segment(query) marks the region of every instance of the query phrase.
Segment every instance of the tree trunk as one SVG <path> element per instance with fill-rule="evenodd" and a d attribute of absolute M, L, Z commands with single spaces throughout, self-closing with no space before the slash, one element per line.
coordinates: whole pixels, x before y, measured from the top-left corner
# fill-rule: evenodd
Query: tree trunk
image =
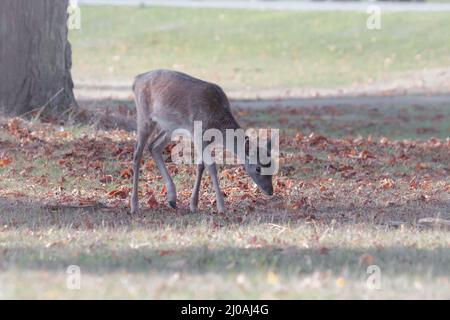
<path fill-rule="evenodd" d="M 22 115 L 33 111 L 58 112 L 66 110 L 72 106 L 77 106 L 73 93 L 73 84 L 71 74 L 71 47 L 68 41 L 67 14 L 68 0 L 1 0 L 0 5 L 0 111 L 9 115 Z"/>

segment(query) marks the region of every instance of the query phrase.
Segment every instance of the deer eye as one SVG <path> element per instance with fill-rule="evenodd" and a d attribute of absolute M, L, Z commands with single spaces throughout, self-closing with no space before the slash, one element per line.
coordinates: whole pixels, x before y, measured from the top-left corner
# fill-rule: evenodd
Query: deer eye
<path fill-rule="evenodd" d="M 257 173 L 261 173 L 261 167 L 256 167 L 256 171 Z"/>

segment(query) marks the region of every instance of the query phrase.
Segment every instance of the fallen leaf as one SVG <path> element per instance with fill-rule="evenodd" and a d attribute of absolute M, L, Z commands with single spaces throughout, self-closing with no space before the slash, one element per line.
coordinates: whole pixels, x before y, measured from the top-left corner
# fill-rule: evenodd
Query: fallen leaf
<path fill-rule="evenodd" d="M 266 280 L 268 284 L 275 285 L 279 283 L 280 281 L 279 276 L 275 273 L 271 271 L 267 273 Z"/>
<path fill-rule="evenodd" d="M 392 189 L 394 186 L 394 181 L 390 179 L 384 179 L 380 182 L 380 186 L 384 189 Z"/>
<path fill-rule="evenodd" d="M 0 168 L 3 168 L 11 164 L 12 163 L 12 159 L 10 158 L 4 158 L 0 159 Z"/>
<path fill-rule="evenodd" d="M 336 281 L 336 285 L 340 288 L 341 288 L 345 287 L 346 283 L 345 278 L 341 277 L 339 277 Z"/>
<path fill-rule="evenodd" d="M 173 250 L 161 250 L 160 252 L 159 250 L 159 255 L 161 256 L 165 256 L 174 254 L 176 252 Z"/>
<path fill-rule="evenodd" d="M 156 199 L 152 194 L 151 196 L 148 200 L 147 203 L 148 207 L 153 208 L 157 207 L 158 205 L 158 203 Z"/>
<path fill-rule="evenodd" d="M 304 137 L 301 133 L 297 133 L 295 137 L 294 136 L 294 141 L 299 142 L 303 141 Z"/>
<path fill-rule="evenodd" d="M 325 255 L 329 253 L 330 249 L 324 246 L 322 246 L 319 251 L 321 253 L 319 254 Z"/>
<path fill-rule="evenodd" d="M 424 170 L 429 168 L 430 167 L 427 163 L 421 162 L 416 164 L 416 169 L 420 170 Z"/>
<path fill-rule="evenodd" d="M 117 198 L 126 199 L 131 191 L 130 188 L 126 187 L 121 187 L 121 188 L 113 190 L 107 194 L 111 198 Z"/>
<path fill-rule="evenodd" d="M 128 169 L 123 169 L 120 174 L 121 178 L 126 179 L 127 179 L 131 178 L 132 174 L 133 174 L 132 169 L 126 168 Z"/>
<path fill-rule="evenodd" d="M 102 183 L 111 183 L 113 181 L 113 177 L 111 175 L 107 175 L 102 177 L 98 180 Z"/>
<path fill-rule="evenodd" d="M 413 177 L 410 181 L 409 184 L 411 189 L 417 190 L 416 189 L 418 188 L 418 184 L 416 178 L 417 177 Z"/>
<path fill-rule="evenodd" d="M 359 262 L 359 264 L 365 266 L 369 266 L 374 264 L 375 260 L 375 259 L 372 255 L 368 254 L 364 254 L 360 257 Z"/>

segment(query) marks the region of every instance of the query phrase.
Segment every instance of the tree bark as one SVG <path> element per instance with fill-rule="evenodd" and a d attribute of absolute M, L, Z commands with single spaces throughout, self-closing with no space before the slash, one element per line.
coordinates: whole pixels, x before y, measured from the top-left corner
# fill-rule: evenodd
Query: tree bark
<path fill-rule="evenodd" d="M 77 105 L 73 93 L 73 83 L 71 75 L 71 48 L 68 38 L 67 16 L 68 0 L 0 0 L 0 111 L 8 115 L 22 115 L 31 111 L 60 112 Z"/>

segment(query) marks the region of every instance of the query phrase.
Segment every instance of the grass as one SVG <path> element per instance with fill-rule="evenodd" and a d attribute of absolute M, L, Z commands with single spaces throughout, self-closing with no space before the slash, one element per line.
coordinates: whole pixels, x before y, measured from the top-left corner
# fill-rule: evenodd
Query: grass
<path fill-rule="evenodd" d="M 306 135 L 314 132 L 329 136 L 333 136 L 341 138 L 359 136 L 385 137 L 395 139 L 428 139 L 434 137 L 447 137 L 450 130 L 450 124 L 448 120 L 450 116 L 450 108 L 443 106 L 401 106 L 393 108 L 389 106 L 369 107 L 360 106 L 359 108 L 342 106 L 336 107 L 313 107 L 295 108 L 295 101 L 293 107 L 288 107 L 281 112 L 279 108 L 272 108 L 264 112 L 255 112 L 248 114 L 244 109 L 241 113 L 248 117 L 248 123 L 253 126 L 258 126 L 263 123 L 272 128 L 284 128 L 286 132 L 294 134 L 298 133 L 299 129 Z"/>
<path fill-rule="evenodd" d="M 173 216 L 150 215 L 136 219 L 119 216 L 108 226 L 99 224 L 101 219 L 112 221 L 106 214 L 83 215 L 94 221 L 91 227 L 82 226 L 77 230 L 69 226 L 62 227 L 56 222 L 43 222 L 52 217 L 44 212 L 34 212 L 44 217 L 40 222 L 26 228 L 7 228 L 1 242 L 9 249 L 2 253 L 4 271 L 0 277 L 3 297 L 44 298 L 255 298 L 449 298 L 447 265 L 450 261 L 448 233 L 440 231 L 420 231 L 408 228 L 395 230 L 384 227 L 332 225 L 327 226 L 301 222 L 273 224 L 263 219 L 254 219 L 247 223 L 220 222 L 215 216 Z M 76 264 L 82 269 L 82 290 L 68 290 L 66 286 L 66 267 Z M 378 264 L 382 272 L 382 286 L 380 290 L 369 290 L 366 285 L 368 264 Z M 64 214 L 55 219 L 67 223 L 73 219 Z M 31 218 L 26 212 L 26 220 Z"/>
<path fill-rule="evenodd" d="M 450 187 L 448 155 L 450 114 L 447 107 L 343 108 L 287 109 L 285 120 L 274 118 L 279 109 L 255 110 L 234 110 L 243 126 L 277 126 L 281 128 L 281 171 L 274 179 L 276 195 L 272 198 L 264 196 L 250 184 L 248 179 L 239 168 L 225 167 L 220 177 L 229 210 L 224 216 L 214 213 L 214 195 L 208 178 L 204 180 L 199 214 L 189 214 L 186 208 L 193 182 L 193 168 L 189 166 L 178 167 L 168 162 L 169 169 L 177 182 L 180 210 L 167 209 L 160 177 L 151 160 L 147 159 L 142 170 L 141 193 L 142 214 L 135 216 L 127 215 L 130 180 L 125 169 L 130 168 L 134 139 L 133 134 L 118 130 L 103 131 L 91 126 L 66 126 L 62 132 L 60 125 L 4 118 L 0 127 L 0 254 L 0 298 L 295 298 L 375 298 L 449 298 L 450 236 L 443 227 L 426 227 L 418 220 L 427 217 L 450 219 Z M 81 290 L 68 290 L 66 268 L 77 264 L 81 269 Z M 367 287 L 368 265 L 377 265 L 381 272 L 381 289 L 372 291 Z M 425 125 L 438 129 L 434 131 L 420 129 Z"/>
<path fill-rule="evenodd" d="M 154 7 L 82 7 L 82 28 L 71 32 L 74 56 L 74 74 L 77 81 L 113 81 L 131 82 L 135 75 L 151 69 L 163 68 L 178 69 L 221 84 L 228 90 L 347 86 L 356 83 L 366 83 L 395 76 L 401 73 L 429 68 L 446 68 L 450 63 L 450 13 L 382 13 L 382 30 L 371 31 L 366 28 L 367 15 L 362 13 L 291 12 L 164 8 Z"/>

